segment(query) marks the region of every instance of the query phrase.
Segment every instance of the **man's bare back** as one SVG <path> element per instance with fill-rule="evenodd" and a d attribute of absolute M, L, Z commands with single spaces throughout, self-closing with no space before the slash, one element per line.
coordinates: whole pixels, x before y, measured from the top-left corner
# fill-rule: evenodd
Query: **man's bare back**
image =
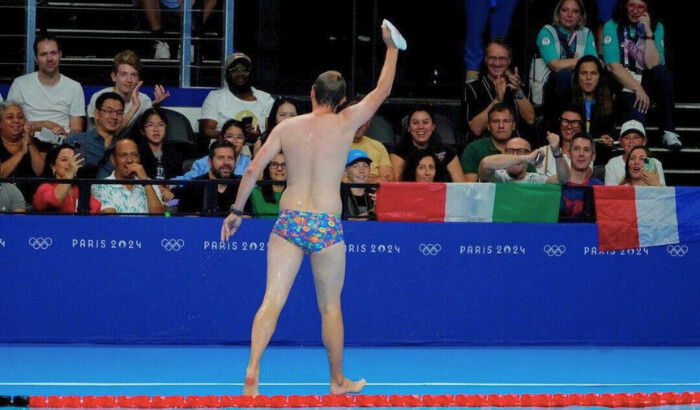
<path fill-rule="evenodd" d="M 354 133 L 347 124 L 347 120 L 342 115 L 322 112 L 303 115 L 286 120 L 278 126 L 281 136 L 281 145 L 287 165 L 287 185 L 280 202 L 280 208 L 294 210 L 340 214 L 342 206 L 338 190 L 338 185 L 343 173 L 346 156 L 353 139 Z"/>
<path fill-rule="evenodd" d="M 245 172 L 230 214 L 221 225 L 221 240 L 228 240 L 240 226 L 243 206 L 263 169 L 280 152 L 284 152 L 288 175 L 287 185 L 280 202 L 280 215 L 270 236 L 268 251 L 267 280 L 265 295 L 253 321 L 250 360 L 246 369 L 244 395 L 258 395 L 260 360 L 274 332 L 280 314 L 305 254 L 310 253 L 311 263 L 322 320 L 322 338 L 327 351 L 331 375 L 330 394 L 357 393 L 365 386 L 365 380 L 351 381 L 345 377 L 342 370 L 344 338 L 344 329 L 340 301 L 345 273 L 345 252 L 340 218 L 341 204 L 339 189 L 346 158 L 356 130 L 370 119 L 391 91 L 398 55 L 388 27 L 382 26 L 382 36 L 387 48 L 386 58 L 376 88 L 359 103 L 335 115 L 336 107 L 345 101 L 345 82 L 340 73 L 329 71 L 318 76 L 311 93 L 312 113 L 285 120 L 275 127 Z"/>

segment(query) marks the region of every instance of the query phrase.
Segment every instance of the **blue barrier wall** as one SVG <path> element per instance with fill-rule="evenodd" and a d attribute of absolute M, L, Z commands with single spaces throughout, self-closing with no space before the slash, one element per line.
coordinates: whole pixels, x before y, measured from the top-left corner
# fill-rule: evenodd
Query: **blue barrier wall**
<path fill-rule="evenodd" d="M 700 261 L 700 247 L 695 243 L 600 254 L 596 249 L 597 237 L 595 224 L 441 224 L 345 222 L 348 256 L 346 284 L 343 295 L 347 345 L 700 345 L 700 279 L 697 266 Z M 0 247 L 2 290 L 0 301 L 0 342 L 192 343 L 248 343 L 252 318 L 264 292 L 266 243 L 273 221 L 248 219 L 229 244 L 217 241 L 221 219 L 146 217 L 22 216 L 0 215 Z M 272 343 L 320 345 L 320 324 L 308 261 L 302 267 Z"/>

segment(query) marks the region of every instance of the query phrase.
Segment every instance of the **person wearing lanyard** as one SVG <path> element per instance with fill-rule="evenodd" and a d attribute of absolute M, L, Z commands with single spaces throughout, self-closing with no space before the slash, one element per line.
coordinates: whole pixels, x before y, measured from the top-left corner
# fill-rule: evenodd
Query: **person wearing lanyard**
<path fill-rule="evenodd" d="M 663 144 L 672 151 L 680 151 L 683 146 L 679 136 L 676 132 L 673 117 L 674 102 L 673 89 L 673 76 L 665 65 L 664 46 L 664 26 L 654 16 L 649 0 L 621 0 L 613 18 L 604 25 L 603 52 L 604 61 L 612 75 L 624 88 L 619 97 L 627 113 L 626 118 L 636 120 L 646 125 L 646 116 L 651 103 L 649 95 L 654 96 L 660 111 Z"/>
<path fill-rule="evenodd" d="M 589 55 L 593 56 L 597 55 L 594 36 L 586 26 L 586 12 L 582 0 L 560 0 L 554 10 L 552 25 L 545 25 L 540 31 L 537 38 L 538 51 L 551 73 L 545 85 L 544 95 L 545 107 L 545 116 L 552 119 L 557 115 L 562 103 L 571 90 L 571 81 L 572 71 L 581 57 Z M 552 108 L 557 112 L 548 112 Z"/>

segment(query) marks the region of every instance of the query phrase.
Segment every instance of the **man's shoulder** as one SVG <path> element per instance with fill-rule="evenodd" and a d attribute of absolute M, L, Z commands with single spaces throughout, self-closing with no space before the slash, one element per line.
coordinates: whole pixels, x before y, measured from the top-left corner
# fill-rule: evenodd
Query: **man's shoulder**
<path fill-rule="evenodd" d="M 224 88 L 215 89 L 210 91 L 207 95 L 206 99 L 210 99 L 210 98 L 214 99 L 218 99 L 225 98 L 229 93 L 233 98 L 233 96 L 232 92 L 231 94 L 228 89 L 224 87 Z"/>
<path fill-rule="evenodd" d="M 94 128 L 87 131 L 71 133 L 66 140 L 66 142 L 71 142 L 80 141 L 82 142 L 89 139 L 96 139 L 99 135 L 96 129 Z"/>
<path fill-rule="evenodd" d="M 33 72 L 33 73 L 26 74 L 15 78 L 12 83 L 12 86 L 24 86 L 28 84 L 33 81 L 36 81 L 38 77 L 38 73 L 37 72 Z"/>
<path fill-rule="evenodd" d="M 94 104 L 99 96 L 107 92 L 111 92 L 113 91 L 113 87 L 107 87 L 93 93 L 90 99 L 90 104 Z"/>
<path fill-rule="evenodd" d="M 62 86 L 67 88 L 78 89 L 82 92 L 82 86 L 78 81 L 74 80 L 73 79 L 62 74 L 60 74 L 60 82 Z"/>
<path fill-rule="evenodd" d="M 256 87 L 251 87 L 252 92 L 255 97 L 259 99 L 270 99 L 274 100 L 274 99 L 270 93 L 254 88 Z"/>

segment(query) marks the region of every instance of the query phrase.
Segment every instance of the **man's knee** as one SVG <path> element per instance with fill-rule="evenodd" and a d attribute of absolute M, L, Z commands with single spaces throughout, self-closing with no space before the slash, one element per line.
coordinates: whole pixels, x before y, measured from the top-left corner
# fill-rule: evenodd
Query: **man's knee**
<path fill-rule="evenodd" d="M 319 310 L 322 316 L 332 316 L 341 314 L 341 308 L 340 301 L 332 301 L 330 302 L 323 302 L 319 303 Z"/>

